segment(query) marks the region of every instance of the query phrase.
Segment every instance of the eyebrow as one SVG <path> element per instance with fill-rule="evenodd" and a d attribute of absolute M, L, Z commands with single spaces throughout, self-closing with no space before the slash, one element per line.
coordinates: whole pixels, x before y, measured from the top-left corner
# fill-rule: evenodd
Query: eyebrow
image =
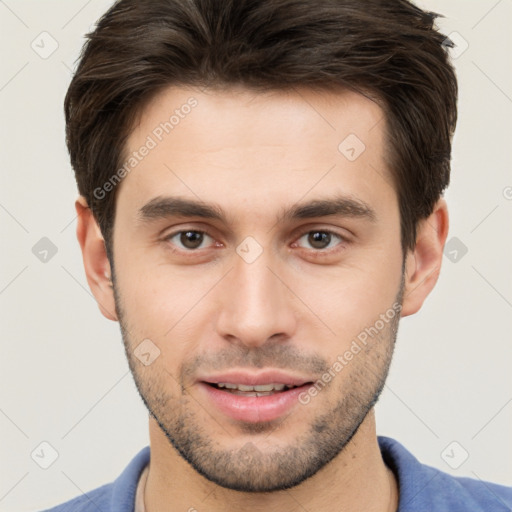
<path fill-rule="evenodd" d="M 277 222 L 328 216 L 337 216 L 364 219 L 374 223 L 377 218 L 375 210 L 362 200 L 346 196 L 336 196 L 332 198 L 318 199 L 293 205 L 291 208 L 282 210 L 278 216 Z M 138 219 L 143 224 L 175 216 L 180 217 L 196 217 L 216 220 L 229 224 L 228 217 L 220 206 L 210 203 L 171 196 L 156 196 L 138 210 Z"/>

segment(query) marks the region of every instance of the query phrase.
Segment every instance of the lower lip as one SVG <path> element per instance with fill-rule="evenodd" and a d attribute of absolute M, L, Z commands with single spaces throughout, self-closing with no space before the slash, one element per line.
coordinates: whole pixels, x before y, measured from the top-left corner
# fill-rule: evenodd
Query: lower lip
<path fill-rule="evenodd" d="M 199 387 L 204 390 L 208 397 L 220 411 L 236 420 L 254 423 L 271 421 L 278 418 L 291 409 L 294 405 L 298 403 L 298 396 L 309 388 L 312 384 L 306 384 L 302 386 L 265 396 L 245 396 L 232 393 L 207 384 L 203 382 L 199 382 Z"/>

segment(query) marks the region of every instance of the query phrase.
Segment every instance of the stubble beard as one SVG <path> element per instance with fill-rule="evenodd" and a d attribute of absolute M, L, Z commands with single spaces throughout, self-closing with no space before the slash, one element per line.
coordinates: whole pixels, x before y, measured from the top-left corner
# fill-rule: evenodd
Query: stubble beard
<path fill-rule="evenodd" d="M 317 406 L 323 402 L 322 410 L 310 424 L 308 430 L 294 437 L 287 445 L 276 444 L 273 450 L 268 449 L 274 431 L 286 429 L 286 417 L 273 422 L 239 423 L 238 430 L 245 435 L 250 434 L 255 438 L 236 448 L 225 447 L 208 433 L 208 422 L 212 431 L 219 432 L 219 421 L 215 421 L 181 383 L 187 369 L 182 367 L 179 377 L 170 375 L 166 369 L 154 364 L 145 368 L 132 352 L 138 342 L 130 337 L 126 316 L 121 307 L 121 298 L 112 275 L 116 307 L 126 354 L 139 394 L 150 414 L 156 421 L 170 443 L 194 470 L 212 482 L 225 488 L 245 492 L 273 492 L 294 487 L 311 477 L 341 453 L 351 440 L 379 398 L 388 375 L 397 335 L 400 315 L 396 314 L 379 334 L 370 339 L 368 343 L 339 374 L 311 402 Z M 276 349 L 280 368 L 294 369 L 293 365 L 287 365 L 287 345 L 280 345 Z M 290 414 L 296 424 L 302 408 L 310 405 L 298 405 L 293 408 Z M 400 287 L 394 304 L 402 304 L 404 277 L 403 272 Z M 179 395 L 169 391 L 168 383 L 174 384 L 176 380 L 180 382 Z M 325 370 L 333 363 L 324 361 Z"/>

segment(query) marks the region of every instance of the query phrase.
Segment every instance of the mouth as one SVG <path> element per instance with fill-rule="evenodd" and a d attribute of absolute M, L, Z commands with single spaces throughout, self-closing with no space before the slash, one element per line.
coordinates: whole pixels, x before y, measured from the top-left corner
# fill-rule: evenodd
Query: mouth
<path fill-rule="evenodd" d="M 252 374 L 241 371 L 233 371 L 220 375 L 205 377 L 198 381 L 198 387 L 205 400 L 212 408 L 223 415 L 242 422 L 255 423 L 276 420 L 287 413 L 291 413 L 298 404 L 301 393 L 306 392 L 315 380 L 289 375 L 277 370 L 268 370 L 258 374 Z"/>
<path fill-rule="evenodd" d="M 303 387 L 300 385 L 273 383 L 256 385 L 249 385 L 226 382 L 221 382 L 215 383 L 209 382 L 205 382 L 205 384 L 220 390 L 236 395 L 250 397 L 259 397 L 270 396 L 278 393 L 282 393 L 298 387 Z M 302 385 L 311 385 L 312 381 L 304 384 Z"/>

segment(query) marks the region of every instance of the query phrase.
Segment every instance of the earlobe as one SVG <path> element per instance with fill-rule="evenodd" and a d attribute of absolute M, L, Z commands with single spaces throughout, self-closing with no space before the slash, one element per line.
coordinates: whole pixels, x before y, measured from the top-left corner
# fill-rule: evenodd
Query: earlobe
<path fill-rule="evenodd" d="M 105 247 L 105 242 L 95 218 L 87 204 L 86 200 L 83 196 L 79 196 L 75 203 L 75 207 L 77 212 L 77 238 L 81 248 L 83 258 L 84 268 L 89 286 L 97 302 L 101 312 L 106 318 L 114 321 L 118 320 L 115 305 L 113 289 L 111 279 L 111 271 Z"/>
<path fill-rule="evenodd" d="M 416 242 L 414 251 L 409 251 L 406 258 L 405 273 L 405 286 L 402 307 L 402 317 L 416 313 L 421 307 L 427 297 L 434 287 L 439 276 L 443 255 L 443 251 L 448 232 L 449 222 L 446 201 L 441 198 L 436 204 L 432 214 L 418 223 Z"/>

